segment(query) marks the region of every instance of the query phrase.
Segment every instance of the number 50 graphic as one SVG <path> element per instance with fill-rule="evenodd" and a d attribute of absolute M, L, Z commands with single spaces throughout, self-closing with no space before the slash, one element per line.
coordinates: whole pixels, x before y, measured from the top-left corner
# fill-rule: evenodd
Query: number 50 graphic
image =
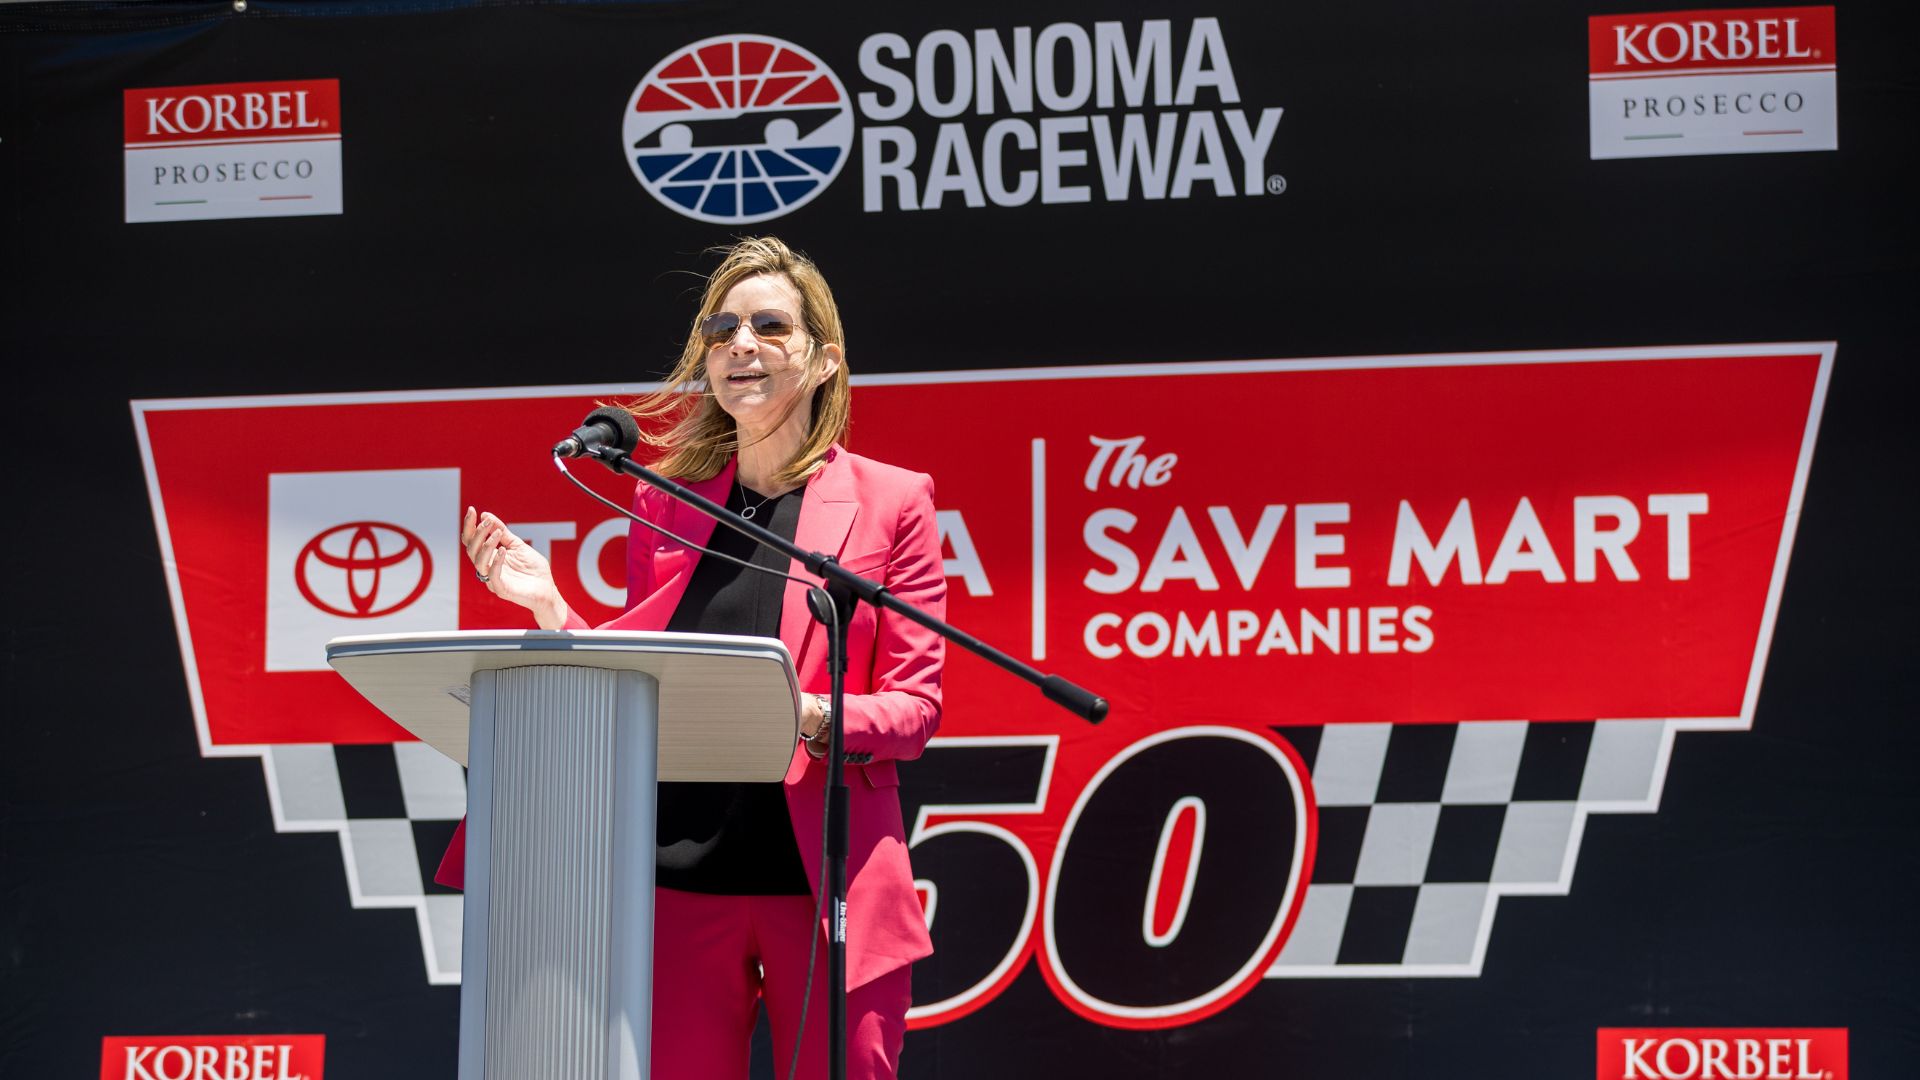
<path fill-rule="evenodd" d="M 911 1026 L 922 1029 L 958 1019 L 994 1000 L 1037 951 L 1043 976 L 1064 1005 L 1092 1021 L 1119 1027 L 1158 1028 L 1186 1025 L 1222 1010 L 1257 984 L 1275 959 L 1300 905 L 1313 851 L 1314 817 L 1293 749 L 1255 732 L 1217 725 L 1161 731 L 1124 747 L 1087 779 L 1060 820 L 1063 793 L 1052 791 L 1058 736 L 1006 736 L 935 739 L 920 760 L 903 764 L 903 807 L 913 824 L 909 841 L 936 948 L 934 956 L 915 965 Z M 1058 835 L 1043 870 L 1032 841 Z"/>

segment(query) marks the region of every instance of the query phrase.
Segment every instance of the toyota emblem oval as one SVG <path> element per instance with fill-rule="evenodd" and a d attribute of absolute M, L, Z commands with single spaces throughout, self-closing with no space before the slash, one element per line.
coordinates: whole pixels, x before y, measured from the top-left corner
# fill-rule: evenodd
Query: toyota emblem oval
<path fill-rule="evenodd" d="M 295 560 L 294 577 L 302 597 L 319 610 L 345 618 L 377 618 L 402 610 L 421 598 L 432 578 L 432 560 L 425 543 L 413 531 L 385 522 L 357 521 L 334 526 L 317 534 L 305 545 Z M 327 594 L 345 598 L 346 606 L 322 598 L 316 587 L 315 575 L 326 575 Z M 399 600 L 390 599 L 404 590 Z"/>

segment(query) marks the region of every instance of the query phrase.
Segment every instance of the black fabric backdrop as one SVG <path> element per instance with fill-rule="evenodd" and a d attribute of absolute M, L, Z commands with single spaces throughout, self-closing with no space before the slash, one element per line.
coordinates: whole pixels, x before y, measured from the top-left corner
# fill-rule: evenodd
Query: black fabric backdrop
<path fill-rule="evenodd" d="M 812 205 L 764 227 L 814 254 L 836 283 L 861 371 L 1564 347 L 1837 340 L 1838 360 L 1753 731 L 1679 738 L 1659 814 L 1593 819 L 1570 897 L 1506 900 L 1479 978 L 1268 981 L 1218 1018 L 1155 1034 L 1101 1028 L 1066 1013 L 1032 969 L 982 1013 L 909 1038 L 906 1075 L 1581 1077 L 1590 1073 L 1598 1025 L 1847 1026 L 1858 1076 L 1903 1076 L 1920 1056 L 1915 990 L 1914 728 L 1912 347 L 1906 323 L 1917 291 L 1912 8 L 1860 2 L 1839 7 L 1839 151 L 1592 162 L 1584 101 L 1586 18 L 1648 4 L 1222 4 L 1189 13 L 1138 4 L 988 3 L 958 9 L 747 4 L 253 4 L 245 15 L 215 4 L 11 5 L 0 13 L 0 160 L 7 278 L 0 332 L 10 377 L 5 752 L 0 755 L 0 1075 L 89 1075 L 105 1034 L 323 1031 L 333 1077 L 452 1076 L 457 990 L 424 985 L 412 913 L 350 910 L 334 836 L 275 834 L 255 761 L 200 757 L 126 403 L 131 398 L 613 381 L 650 377 L 674 353 L 705 248 L 735 232 L 668 213 L 613 156 L 611 118 L 654 61 L 697 37 L 741 29 L 804 42 L 857 89 L 856 47 L 865 34 L 1217 14 L 1225 24 L 1245 105 L 1287 107 L 1267 165 L 1289 181 L 1284 196 L 863 214 L 855 164 Z M 343 87 L 346 212 L 342 216 L 125 225 L 119 128 L 125 87 L 336 77 Z"/>

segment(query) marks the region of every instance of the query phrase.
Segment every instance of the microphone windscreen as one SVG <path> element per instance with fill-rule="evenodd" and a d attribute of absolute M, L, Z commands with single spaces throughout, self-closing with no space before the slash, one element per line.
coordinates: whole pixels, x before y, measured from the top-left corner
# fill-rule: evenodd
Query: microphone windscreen
<path fill-rule="evenodd" d="M 601 424 L 608 426 L 617 433 L 614 443 L 622 453 L 630 454 L 639 446 L 640 432 L 636 419 L 625 409 L 612 406 L 602 406 L 588 415 L 582 426 Z"/>

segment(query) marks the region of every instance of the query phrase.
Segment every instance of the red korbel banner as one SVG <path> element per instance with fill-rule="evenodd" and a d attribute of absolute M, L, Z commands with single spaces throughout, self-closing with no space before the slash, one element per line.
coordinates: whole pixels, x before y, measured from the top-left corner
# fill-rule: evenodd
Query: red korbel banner
<path fill-rule="evenodd" d="M 1848 1030 L 1844 1028 L 1600 1028 L 1596 1037 L 1596 1080 L 1848 1080 Z"/>
<path fill-rule="evenodd" d="M 323 1080 L 325 1036 L 316 1034 L 286 1035 L 109 1036 L 102 1039 L 101 1080 Z"/>
<path fill-rule="evenodd" d="M 1013 910 L 992 944 L 941 953 L 985 957 L 916 999 L 915 1023 L 938 1023 L 981 1007 L 1033 957 L 1062 1002 L 1093 1021 L 1129 1027 L 1187 1023 L 1225 1007 L 1265 976 L 1477 974 L 1493 904 L 1502 893 L 1565 891 L 1584 812 L 1654 808 L 1672 729 L 1749 726 L 1798 514 L 1834 346 L 1813 344 L 1144 365 L 856 377 L 850 449 L 934 476 L 954 623 L 1112 700 L 1111 718 L 1092 728 L 982 661 L 951 649 L 939 751 L 1033 751 L 1034 773 L 1013 788 L 908 811 L 931 922 L 960 907 L 969 858 L 1004 861 Z M 326 668 L 322 647 L 334 635 L 531 625 L 468 574 L 456 532 L 465 505 L 491 509 L 551 557 L 562 589 L 589 619 L 622 611 L 627 523 L 555 477 L 546 449 L 599 400 L 620 400 L 640 387 L 555 387 L 134 403 L 203 748 L 217 755 L 282 743 L 381 742 L 405 737 Z M 1589 759 L 1584 788 L 1552 805 L 1554 845 L 1534 847 L 1511 810 L 1499 853 L 1466 892 L 1423 889 L 1402 949 L 1371 960 L 1341 941 L 1348 900 L 1313 873 L 1320 806 L 1372 804 L 1392 730 L 1459 726 L 1446 801 L 1520 801 L 1511 775 L 1481 796 L 1462 746 L 1501 746 L 1527 724 L 1565 721 L 1647 729 L 1636 787 Z M 624 505 L 630 484 L 580 463 L 579 475 Z M 1364 851 L 1340 887 L 1353 891 L 1386 871 Z M 1314 730 L 1315 761 L 1278 729 Z"/>

